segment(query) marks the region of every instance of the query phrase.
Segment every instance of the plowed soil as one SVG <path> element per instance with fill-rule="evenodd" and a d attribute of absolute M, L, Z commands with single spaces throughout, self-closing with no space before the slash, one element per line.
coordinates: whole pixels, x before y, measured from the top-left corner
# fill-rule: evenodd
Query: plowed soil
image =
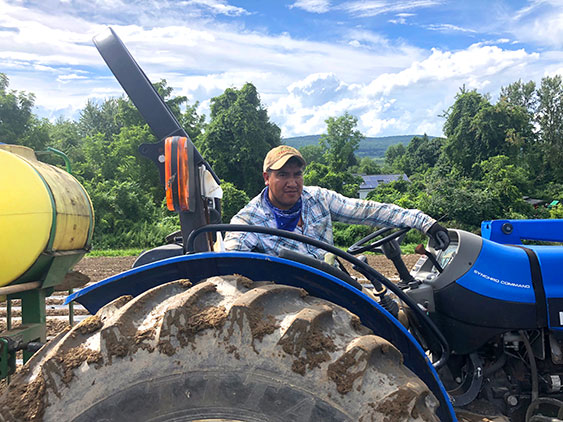
<path fill-rule="evenodd" d="M 135 256 L 126 257 L 85 257 L 73 268 L 90 277 L 92 283 L 119 273 L 124 271 L 130 269 L 136 258 Z M 368 264 L 384 275 L 389 278 L 394 278 L 398 276 L 393 265 L 388 259 L 381 255 L 367 255 L 368 260 Z M 415 264 L 419 257 L 418 255 L 405 255 L 404 258 L 407 268 L 411 268 Z M 344 266 L 351 272 L 350 265 L 344 262 Z"/>
<path fill-rule="evenodd" d="M 131 268 L 137 256 L 127 256 L 123 257 L 85 257 L 73 268 L 90 277 L 90 282 L 96 282 L 111 276 L 127 270 Z"/>

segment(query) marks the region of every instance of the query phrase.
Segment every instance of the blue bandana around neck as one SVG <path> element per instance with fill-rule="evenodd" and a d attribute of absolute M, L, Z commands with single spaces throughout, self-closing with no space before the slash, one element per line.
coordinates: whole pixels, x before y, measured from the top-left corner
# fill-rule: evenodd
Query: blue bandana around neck
<path fill-rule="evenodd" d="M 264 199 L 266 203 L 273 213 L 276 221 L 277 228 L 280 229 L 290 231 L 294 231 L 300 219 L 302 206 L 302 199 L 300 198 L 291 208 L 287 210 L 283 210 L 278 208 L 273 205 L 269 199 L 269 187 L 266 187 L 263 194 Z"/>

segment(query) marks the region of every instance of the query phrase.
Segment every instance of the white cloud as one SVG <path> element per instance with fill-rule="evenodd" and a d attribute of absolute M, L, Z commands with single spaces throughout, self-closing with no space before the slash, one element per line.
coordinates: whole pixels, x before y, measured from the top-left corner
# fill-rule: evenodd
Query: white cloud
<path fill-rule="evenodd" d="M 537 53 L 528 54 L 525 50 L 504 50 L 495 46 L 482 46 L 473 43 L 468 49 L 453 53 L 432 49 L 432 54 L 426 59 L 420 62 L 415 62 L 408 68 L 396 74 L 382 74 L 367 86 L 368 91 L 374 93 L 387 93 L 397 86 L 406 86 L 423 81 L 455 79 L 466 80 L 477 74 L 481 78 L 496 74 L 518 63 L 538 60 L 539 56 Z"/>
<path fill-rule="evenodd" d="M 438 5 L 443 2 L 439 0 L 400 0 L 396 1 L 374 0 L 359 0 L 346 2 L 338 7 L 351 14 L 360 17 L 373 17 L 381 14 L 401 12 Z"/>
<path fill-rule="evenodd" d="M 269 111 L 274 118 L 284 122 L 285 136 L 321 133 L 327 128 L 324 122 L 328 117 L 341 115 L 348 112 L 358 117 L 360 130 L 367 136 L 380 136 L 391 133 L 399 133 L 441 135 L 443 122 L 438 116 L 452 104 L 460 87 L 464 85 L 469 89 L 475 89 L 484 93 L 491 89 L 498 91 L 501 85 L 518 79 L 511 73 L 519 66 L 533 66 L 539 59 L 539 54 L 529 54 L 522 50 L 511 51 L 496 47 L 474 44 L 467 49 L 453 53 L 433 50 L 427 58 L 413 63 L 403 70 L 381 74 L 361 84 L 348 84 L 332 74 L 322 73 L 309 75 L 288 87 L 288 93 L 270 106 Z"/>
<path fill-rule="evenodd" d="M 57 81 L 63 83 L 67 83 L 72 82 L 77 80 L 81 80 L 88 79 L 88 76 L 82 75 L 78 75 L 74 73 L 70 74 L 61 75 L 57 77 Z"/>
<path fill-rule="evenodd" d="M 305 135 L 323 132 L 326 128 L 325 119 L 348 112 L 359 118 L 359 129 L 367 136 L 421 133 L 440 136 L 443 122 L 438 116 L 453 103 L 456 94 L 462 85 L 496 95 L 501 87 L 519 79 L 538 80 L 543 76 L 560 73 L 563 53 L 556 50 L 542 50 L 540 54 L 529 48 L 511 49 L 505 32 L 499 32 L 479 39 L 496 39 L 449 51 L 444 48 L 426 50 L 403 39 L 390 39 L 366 25 L 351 25 L 347 20 L 337 31 L 340 38 L 318 41 L 313 37 L 298 39 L 288 33 L 271 33 L 266 29 L 254 31 L 235 21 L 227 25 L 209 17 L 221 12 L 223 16 L 250 16 L 253 10 L 239 9 L 222 0 L 195 0 L 179 2 L 148 0 L 129 0 L 125 2 L 93 1 L 99 13 L 95 18 L 84 13 L 89 3 L 84 0 L 73 0 L 72 6 L 57 10 L 54 0 L 45 0 L 39 4 L 44 9 L 24 8 L 22 3 L 10 3 L 0 0 L 0 28 L 9 28 L 0 32 L 0 69 L 10 77 L 10 88 L 35 93 L 37 105 L 43 116 L 75 116 L 90 97 L 99 100 L 123 95 L 122 91 L 92 44 L 91 37 L 105 29 L 96 21 L 108 20 L 152 81 L 166 79 L 176 95 L 186 95 L 190 102 L 200 101 L 199 111 L 209 115 L 210 99 L 230 87 L 239 88 L 248 81 L 256 86 L 272 120 L 282 128 L 283 136 Z M 329 1 L 300 1 L 291 6 L 319 13 L 337 13 L 338 6 L 357 16 L 372 13 L 394 13 L 397 18 L 411 20 L 421 9 L 440 3 L 436 0 L 347 2 L 331 6 Z M 530 21 L 539 17 L 532 8 L 519 19 Z M 463 35 L 463 24 L 448 28 Z M 174 5 L 178 8 L 175 16 L 166 16 Z M 177 18 L 192 16 L 187 26 Z"/>
<path fill-rule="evenodd" d="M 300 97 L 302 104 L 308 107 L 319 106 L 328 102 L 337 100 L 340 97 L 353 95 L 355 90 L 353 86 L 351 87 L 342 82 L 332 73 L 316 73 L 308 76 L 302 80 L 291 84 L 288 88 L 288 92 L 295 97 Z"/>
<path fill-rule="evenodd" d="M 533 0 L 526 6 L 507 18 L 508 30 L 519 40 L 525 42 L 531 42 L 543 46 L 559 47 L 563 46 L 563 13 L 562 2 L 559 0 Z"/>
<path fill-rule="evenodd" d="M 299 8 L 304 10 L 308 12 L 321 14 L 330 11 L 330 0 L 298 0 L 288 7 L 293 8 Z"/>
<path fill-rule="evenodd" d="M 249 14 L 249 12 L 242 8 L 234 6 L 228 4 L 224 1 L 218 0 L 188 0 L 180 3 L 186 5 L 199 5 L 204 6 L 210 9 L 213 13 L 231 16 L 238 16 L 242 15 Z"/>
<path fill-rule="evenodd" d="M 427 26 L 427 29 L 434 30 L 432 31 L 449 32 L 458 32 L 475 33 L 478 32 L 472 29 L 464 28 L 455 25 L 449 24 L 432 24 Z"/>

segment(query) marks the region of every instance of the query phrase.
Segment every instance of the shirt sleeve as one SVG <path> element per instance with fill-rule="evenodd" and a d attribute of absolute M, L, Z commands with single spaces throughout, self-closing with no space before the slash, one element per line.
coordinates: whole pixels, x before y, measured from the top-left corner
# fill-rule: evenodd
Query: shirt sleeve
<path fill-rule="evenodd" d="M 255 249 L 258 243 L 258 239 L 255 233 L 245 232 L 227 232 L 224 241 L 224 246 L 226 251 L 251 251 Z M 253 224 L 243 215 L 239 215 L 237 214 L 231 219 L 230 224 Z"/>
<path fill-rule="evenodd" d="M 435 220 L 421 211 L 416 209 L 405 209 L 397 205 L 353 198 L 349 198 L 335 192 L 326 189 L 320 188 L 320 192 L 331 214 L 332 220 L 352 224 L 361 224 L 373 226 L 377 226 L 410 227 L 415 228 L 425 233 L 434 224 Z"/>

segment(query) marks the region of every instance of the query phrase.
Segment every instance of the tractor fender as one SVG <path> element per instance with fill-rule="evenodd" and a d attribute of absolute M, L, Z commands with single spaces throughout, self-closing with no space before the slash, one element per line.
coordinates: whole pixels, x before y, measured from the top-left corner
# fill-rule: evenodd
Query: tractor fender
<path fill-rule="evenodd" d="M 311 295 L 334 303 L 345 308 L 359 317 L 363 325 L 371 329 L 374 333 L 390 342 L 403 354 L 405 366 L 415 373 L 428 387 L 441 403 L 437 413 L 441 421 L 455 421 L 456 417 L 449 397 L 432 364 L 418 343 L 399 321 L 366 294 L 335 277 L 320 270 L 287 259 L 251 252 L 231 252 L 211 253 L 207 252 L 169 258 L 135 268 L 96 283 L 68 296 L 65 302 L 77 301 L 93 314 L 106 304 L 121 296 L 127 295 L 136 296 L 156 286 L 178 279 L 187 279 L 194 285 L 212 276 L 239 274 L 255 281 L 269 280 L 277 283 L 304 289 Z"/>

